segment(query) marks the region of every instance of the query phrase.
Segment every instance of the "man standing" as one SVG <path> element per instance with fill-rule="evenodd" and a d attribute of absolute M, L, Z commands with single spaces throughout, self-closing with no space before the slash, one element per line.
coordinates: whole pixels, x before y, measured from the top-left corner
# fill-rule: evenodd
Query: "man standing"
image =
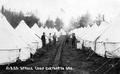
<path fill-rule="evenodd" d="M 48 38 L 49 40 L 49 46 L 51 46 L 52 37 L 50 32 Z"/>
<path fill-rule="evenodd" d="M 72 35 L 72 47 L 76 47 L 76 37 L 74 32 Z"/>
<path fill-rule="evenodd" d="M 65 43 L 65 45 L 68 45 L 69 43 L 69 38 L 70 38 L 67 32 Z"/>
<path fill-rule="evenodd" d="M 56 45 L 56 39 L 57 37 L 55 33 L 54 32 L 53 39 L 53 44 Z"/>
<path fill-rule="evenodd" d="M 46 42 L 45 33 L 44 31 L 43 34 L 41 38 L 42 42 L 42 47 L 45 47 L 46 46 Z"/>

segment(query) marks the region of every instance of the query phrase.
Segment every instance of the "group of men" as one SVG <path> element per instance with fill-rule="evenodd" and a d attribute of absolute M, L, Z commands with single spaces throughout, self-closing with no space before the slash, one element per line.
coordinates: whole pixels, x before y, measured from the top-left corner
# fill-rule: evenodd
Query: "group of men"
<path fill-rule="evenodd" d="M 41 38 L 42 42 L 42 47 L 45 47 L 46 45 L 46 37 L 48 37 L 49 43 L 50 46 L 52 42 L 52 38 L 53 40 L 53 44 L 56 45 L 56 39 L 57 37 L 55 33 L 54 33 L 53 37 L 50 32 L 49 35 L 50 36 L 46 36 L 44 31 L 43 34 Z"/>
<path fill-rule="evenodd" d="M 50 36 L 46 36 L 44 31 L 43 34 L 41 38 L 42 42 L 42 47 L 45 47 L 46 45 L 46 37 L 48 37 L 49 43 L 50 46 L 52 43 L 52 38 L 53 40 L 53 44 L 56 45 L 56 41 L 57 37 L 55 33 L 54 33 L 53 37 L 50 32 L 49 35 Z M 70 37 L 67 33 L 66 38 L 65 44 L 66 44 L 70 43 L 69 39 L 70 41 L 71 39 L 72 47 L 76 47 L 76 42 L 77 40 L 74 32 L 71 36 L 72 36 L 70 39 Z"/>
<path fill-rule="evenodd" d="M 66 36 L 65 44 L 69 44 L 73 47 L 76 47 L 76 44 L 77 40 L 75 34 L 75 33 L 70 34 L 72 35 L 68 34 Z"/>

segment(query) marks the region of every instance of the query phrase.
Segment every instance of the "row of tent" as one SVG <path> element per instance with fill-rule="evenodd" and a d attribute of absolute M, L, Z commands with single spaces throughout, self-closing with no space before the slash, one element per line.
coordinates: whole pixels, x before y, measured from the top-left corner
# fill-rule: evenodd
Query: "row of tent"
<path fill-rule="evenodd" d="M 117 17 L 117 19 L 113 19 L 115 20 L 110 23 L 104 22 L 99 26 L 98 26 L 95 24 L 91 27 L 79 28 L 71 31 L 70 33 L 75 33 L 76 37 L 79 42 L 77 43 L 77 47 L 78 49 L 82 49 L 82 46 L 84 46 L 91 49 L 93 51 L 99 55 L 103 57 L 112 58 L 120 58 L 120 33 L 119 35 L 120 30 L 120 26 L 119 21 L 120 21 Z"/>
<path fill-rule="evenodd" d="M 42 37 L 43 32 L 45 32 L 47 36 L 46 35 L 46 39 L 48 44 L 49 42 L 47 37 L 50 34 L 48 33 L 52 33 L 52 36 L 55 32 L 59 38 L 60 33 L 61 34 L 65 34 L 65 32 L 62 28 L 60 31 L 58 31 L 54 28 L 47 28 L 47 27 L 45 28 L 41 27 L 39 28 L 37 24 L 34 24 L 32 28 L 29 28 L 27 24 L 22 20 L 19 24 L 15 29 L 10 25 L 5 17 L 5 15 L 4 17 L 1 13 L 0 16 L 0 65 L 8 64 L 11 63 L 16 62 L 18 58 L 22 61 L 25 61 L 30 58 L 30 54 L 33 54 L 34 55 L 37 49 L 41 48 L 42 46 L 41 35 Z"/>

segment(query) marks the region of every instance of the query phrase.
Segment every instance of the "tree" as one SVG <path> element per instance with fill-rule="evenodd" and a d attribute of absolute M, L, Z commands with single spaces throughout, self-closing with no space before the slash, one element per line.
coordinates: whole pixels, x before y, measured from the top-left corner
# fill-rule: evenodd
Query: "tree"
<path fill-rule="evenodd" d="M 88 13 L 84 15 L 79 18 L 78 22 L 79 26 L 77 27 L 87 27 L 89 25 L 90 19 L 90 14 Z"/>
<path fill-rule="evenodd" d="M 54 28 L 54 24 L 53 20 L 49 19 L 47 19 L 45 23 L 45 27 L 52 28 Z"/>
<path fill-rule="evenodd" d="M 23 18 L 24 17 L 22 12 L 19 13 L 11 11 L 6 9 L 2 6 L 2 11 L 1 9 L 2 14 L 6 17 L 7 20 L 13 28 L 16 28 L 17 27 L 19 23 Z"/>
<path fill-rule="evenodd" d="M 38 24 L 39 19 L 35 16 L 33 14 L 29 16 L 25 16 L 24 19 L 24 20 L 26 23 L 30 28 L 36 23 Z"/>
<path fill-rule="evenodd" d="M 2 11 L 1 9 L 2 14 L 6 17 L 7 20 L 13 28 L 16 28 L 19 24 L 21 20 L 24 20 L 30 28 L 31 27 L 34 25 L 34 23 L 38 23 L 38 21 L 39 19 L 35 16 L 33 14 L 29 16 L 25 16 L 22 12 L 17 12 L 11 11 L 7 9 L 5 9 L 2 5 Z"/>
<path fill-rule="evenodd" d="M 38 26 L 41 27 L 42 25 L 41 21 L 39 19 L 38 24 Z"/>
<path fill-rule="evenodd" d="M 78 24 L 77 20 L 72 18 L 70 21 L 69 28 L 68 32 L 69 31 L 72 30 L 76 28 L 78 28 Z"/>
<path fill-rule="evenodd" d="M 57 17 L 55 21 L 55 27 L 58 31 L 63 27 L 63 23 L 61 19 Z"/>

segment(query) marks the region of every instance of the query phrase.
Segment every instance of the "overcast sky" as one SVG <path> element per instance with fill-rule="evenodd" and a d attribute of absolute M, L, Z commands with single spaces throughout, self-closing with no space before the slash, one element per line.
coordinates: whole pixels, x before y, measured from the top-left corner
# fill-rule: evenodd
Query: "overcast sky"
<path fill-rule="evenodd" d="M 44 21 L 49 17 L 53 19 L 55 19 L 57 16 L 62 18 L 67 24 L 68 22 L 72 17 L 75 18 L 82 15 L 83 14 L 87 13 L 88 11 L 93 17 L 99 14 L 105 14 L 106 19 L 108 19 L 109 20 L 118 15 L 120 15 L 120 0 L 1 0 L 1 5 L 3 4 L 5 7 L 14 11 L 23 11 L 24 13 L 31 12 L 32 12 L 39 17 L 40 17 L 41 21 L 45 22 Z"/>

